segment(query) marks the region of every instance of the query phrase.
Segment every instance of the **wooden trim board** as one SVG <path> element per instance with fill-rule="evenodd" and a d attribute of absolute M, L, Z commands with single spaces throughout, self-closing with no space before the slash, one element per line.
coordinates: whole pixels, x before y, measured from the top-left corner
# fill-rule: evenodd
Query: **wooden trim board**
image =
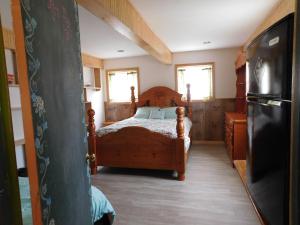
<path fill-rule="evenodd" d="M 246 180 L 246 160 L 235 160 L 234 163 L 235 168 L 236 168 L 239 175 L 241 179 L 246 191 L 249 198 L 253 206 L 256 213 L 261 224 L 262 225 L 267 225 L 263 219 L 252 198 L 249 191 Z"/>
<path fill-rule="evenodd" d="M 4 45 L 5 49 L 15 50 L 16 46 L 15 48 L 15 39 L 14 32 L 11 30 L 7 28 L 3 27 L 2 28 L 3 37 L 4 41 Z"/>
<path fill-rule="evenodd" d="M 39 182 L 38 175 L 38 169 L 37 165 L 35 145 L 34 138 L 34 133 L 32 117 L 31 105 L 31 101 L 29 89 L 26 52 L 25 51 L 24 33 L 23 28 L 23 23 L 21 11 L 20 0 L 12 0 L 12 10 L 14 31 L 19 34 L 15 38 L 16 50 L 17 68 L 19 77 L 21 96 L 23 122 L 26 132 L 24 132 L 26 147 L 25 153 L 27 161 L 27 167 L 29 176 L 32 211 L 33 225 L 42 225 L 41 203 Z"/>
<path fill-rule="evenodd" d="M 15 146 L 25 145 L 25 139 L 17 139 L 19 140 L 15 140 Z"/>
<path fill-rule="evenodd" d="M 246 53 L 243 48 L 240 48 L 238 52 L 237 57 L 235 64 L 235 69 L 237 70 L 246 64 Z"/>
<path fill-rule="evenodd" d="M 82 56 L 82 60 L 83 66 L 85 66 L 91 68 L 96 68 L 103 69 L 103 60 L 97 57 L 95 57 L 91 55 L 84 53 L 82 53 L 81 56 Z"/>
<path fill-rule="evenodd" d="M 206 145 L 223 145 L 225 144 L 224 141 L 213 141 L 199 140 L 192 140 L 192 144 L 203 145 L 201 144 Z"/>

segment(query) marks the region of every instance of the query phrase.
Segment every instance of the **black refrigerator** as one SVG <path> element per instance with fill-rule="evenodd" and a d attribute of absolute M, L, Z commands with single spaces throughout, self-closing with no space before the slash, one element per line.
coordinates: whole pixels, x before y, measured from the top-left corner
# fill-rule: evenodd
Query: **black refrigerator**
<path fill-rule="evenodd" d="M 248 139 L 247 162 L 247 183 L 250 194 L 258 210 L 267 224 L 272 225 L 288 225 L 289 193 L 289 168 L 290 146 L 291 91 L 293 36 L 293 15 L 292 13 L 275 24 L 263 33 L 250 44 L 247 49 L 246 85 L 247 95 L 247 123 Z"/>

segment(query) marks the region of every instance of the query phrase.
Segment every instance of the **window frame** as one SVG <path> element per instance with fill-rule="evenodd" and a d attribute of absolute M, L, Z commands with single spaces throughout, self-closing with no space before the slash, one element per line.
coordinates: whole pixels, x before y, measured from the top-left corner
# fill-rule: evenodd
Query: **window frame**
<path fill-rule="evenodd" d="M 179 64 L 175 64 L 175 89 L 178 93 L 178 76 L 177 71 L 178 67 L 198 66 L 205 65 L 211 65 L 212 67 L 212 83 L 211 81 L 212 89 L 211 94 L 212 96 L 208 99 L 195 99 L 190 101 L 193 102 L 206 102 L 215 100 L 215 62 L 202 62 L 200 63 L 193 63 Z M 191 96 L 192 98 L 194 97 L 192 96 Z M 192 87 L 192 84 L 191 85 Z"/>
<path fill-rule="evenodd" d="M 136 97 L 136 100 L 140 94 L 140 78 L 139 73 L 140 75 L 139 68 L 140 67 L 132 67 L 128 68 L 122 68 L 110 69 L 106 70 L 106 92 L 107 102 L 110 103 L 131 103 L 130 98 L 129 101 L 112 101 L 110 100 L 109 89 L 109 73 L 114 72 L 122 71 L 135 70 L 137 71 L 137 77 L 138 93 L 137 91 L 138 96 L 134 96 Z M 130 89 L 128 89 L 129 94 L 130 93 Z"/>

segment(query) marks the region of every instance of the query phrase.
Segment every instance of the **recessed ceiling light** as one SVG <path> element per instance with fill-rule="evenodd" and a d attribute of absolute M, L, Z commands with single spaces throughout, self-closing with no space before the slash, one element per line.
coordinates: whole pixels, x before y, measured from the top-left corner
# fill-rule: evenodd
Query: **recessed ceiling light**
<path fill-rule="evenodd" d="M 211 42 L 209 41 L 204 41 L 203 44 L 211 44 Z"/>
<path fill-rule="evenodd" d="M 117 50 L 117 52 L 122 53 L 126 50 L 121 49 L 119 50 Z"/>

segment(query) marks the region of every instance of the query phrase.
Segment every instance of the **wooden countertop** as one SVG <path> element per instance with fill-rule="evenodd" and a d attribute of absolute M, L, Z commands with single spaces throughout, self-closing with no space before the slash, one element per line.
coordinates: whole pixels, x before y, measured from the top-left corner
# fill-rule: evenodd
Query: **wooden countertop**
<path fill-rule="evenodd" d="M 225 118 L 226 117 L 230 120 L 234 121 L 235 122 L 243 122 L 243 123 L 247 121 L 247 117 L 246 114 L 242 113 L 230 112 L 226 112 L 225 114 Z"/>

